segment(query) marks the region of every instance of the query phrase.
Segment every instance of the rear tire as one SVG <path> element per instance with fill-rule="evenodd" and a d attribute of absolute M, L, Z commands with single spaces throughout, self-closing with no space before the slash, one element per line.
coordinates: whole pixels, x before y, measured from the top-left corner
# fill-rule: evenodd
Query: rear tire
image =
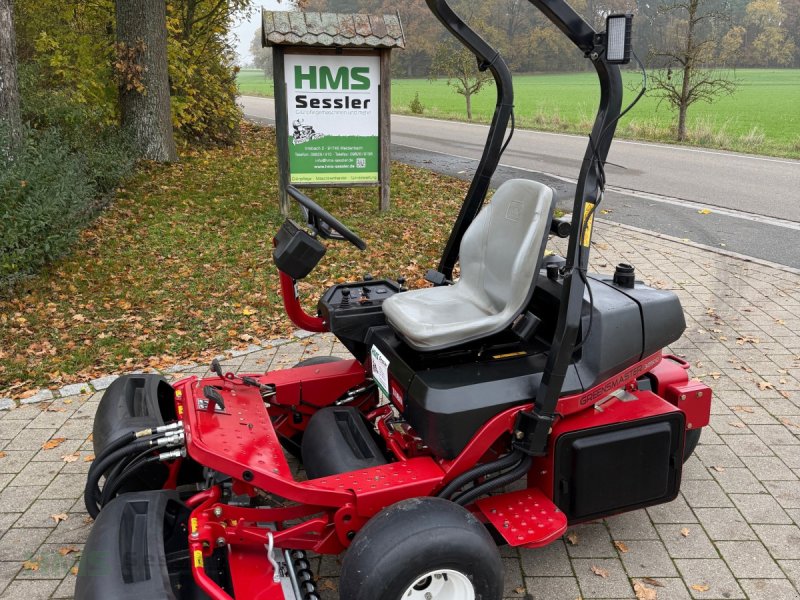
<path fill-rule="evenodd" d="M 427 497 L 401 501 L 385 509 L 372 518 L 358 533 L 344 557 L 340 581 L 340 600 L 501 600 L 503 592 L 503 564 L 496 545 L 483 525 L 466 509 L 447 500 Z"/>
<path fill-rule="evenodd" d="M 699 429 L 687 430 L 685 434 L 683 461 L 685 463 L 694 452 L 699 442 L 703 428 L 697 428 Z"/>

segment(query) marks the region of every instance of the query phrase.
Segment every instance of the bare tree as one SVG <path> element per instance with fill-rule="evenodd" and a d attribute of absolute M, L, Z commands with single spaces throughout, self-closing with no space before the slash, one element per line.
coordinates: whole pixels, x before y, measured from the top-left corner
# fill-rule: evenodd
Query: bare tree
<path fill-rule="evenodd" d="M 13 18 L 13 0 L 0 0 L 0 124 L 8 129 L 10 143 L 12 147 L 19 143 L 21 136 L 21 123 L 19 90 L 17 78 L 17 64 L 15 32 Z"/>
<path fill-rule="evenodd" d="M 163 162 L 177 161 L 177 154 L 171 118 L 167 53 L 166 4 L 163 0 L 116 0 L 117 34 L 116 57 L 115 68 L 120 82 L 120 105 L 123 128 L 128 131 L 132 142 L 142 158 Z"/>
<path fill-rule="evenodd" d="M 250 52 L 253 57 L 253 63 L 256 68 L 261 69 L 264 73 L 265 77 L 271 77 L 273 73 L 273 69 L 272 48 L 262 46 L 262 35 L 260 27 L 254 33 L 250 46 Z"/>
<path fill-rule="evenodd" d="M 480 92 L 484 87 L 493 83 L 493 79 L 489 70 L 481 71 L 479 70 L 475 55 L 458 43 L 449 41 L 438 44 L 433 60 L 431 80 L 435 80 L 439 74 L 445 78 L 448 85 L 465 98 L 467 118 L 472 121 L 472 97 Z"/>
<path fill-rule="evenodd" d="M 669 24 L 665 33 L 663 46 L 652 53 L 663 68 L 653 73 L 653 89 L 678 112 L 677 139 L 683 142 L 686 138 L 686 118 L 689 107 L 697 101 L 713 102 L 720 95 L 734 93 L 737 84 L 728 70 L 709 67 L 717 52 L 718 41 L 722 36 L 719 25 L 726 22 L 726 16 L 709 8 L 713 0 L 678 0 L 671 4 L 661 6 L 659 10 L 669 18 Z"/>

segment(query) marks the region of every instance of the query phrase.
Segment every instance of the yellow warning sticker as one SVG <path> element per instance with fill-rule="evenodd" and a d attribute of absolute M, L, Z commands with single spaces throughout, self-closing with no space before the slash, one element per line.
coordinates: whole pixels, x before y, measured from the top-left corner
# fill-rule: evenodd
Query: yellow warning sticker
<path fill-rule="evenodd" d="M 201 550 L 195 550 L 193 553 L 194 567 L 199 568 L 203 568 L 204 566 L 203 555 Z"/>
<path fill-rule="evenodd" d="M 589 202 L 585 203 L 582 224 L 582 230 L 583 234 L 582 241 L 582 246 L 588 248 L 591 242 L 594 214 L 593 210 L 595 205 Z"/>
<path fill-rule="evenodd" d="M 191 533 L 196 533 L 198 530 L 198 519 L 196 518 L 191 518 L 190 524 L 191 528 Z"/>

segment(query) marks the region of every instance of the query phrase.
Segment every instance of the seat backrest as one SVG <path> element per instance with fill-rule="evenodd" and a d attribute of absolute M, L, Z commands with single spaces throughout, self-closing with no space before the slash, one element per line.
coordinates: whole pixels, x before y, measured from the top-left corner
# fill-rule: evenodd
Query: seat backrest
<path fill-rule="evenodd" d="M 486 308 L 495 314 L 504 313 L 511 319 L 515 318 L 530 301 L 552 219 L 553 207 L 553 189 L 543 184 L 532 180 L 514 179 L 505 182 L 497 189 L 489 204 L 484 207 L 470 226 L 462 239 L 459 258 L 461 273 L 459 285 L 468 288 L 475 300 L 486 303 Z"/>

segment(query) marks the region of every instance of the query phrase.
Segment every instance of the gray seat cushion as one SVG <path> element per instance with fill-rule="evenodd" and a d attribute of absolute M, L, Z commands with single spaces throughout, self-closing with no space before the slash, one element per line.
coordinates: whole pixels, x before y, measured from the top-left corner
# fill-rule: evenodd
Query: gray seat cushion
<path fill-rule="evenodd" d="M 552 218 L 553 192 L 551 188 L 535 181 L 515 179 L 501 185 L 467 230 L 462 240 L 459 257 L 461 272 L 459 280 L 451 286 L 420 289 L 394 295 L 383 303 L 383 310 L 389 323 L 411 347 L 424 351 L 444 349 L 498 333 L 510 325 L 530 301 Z"/>

